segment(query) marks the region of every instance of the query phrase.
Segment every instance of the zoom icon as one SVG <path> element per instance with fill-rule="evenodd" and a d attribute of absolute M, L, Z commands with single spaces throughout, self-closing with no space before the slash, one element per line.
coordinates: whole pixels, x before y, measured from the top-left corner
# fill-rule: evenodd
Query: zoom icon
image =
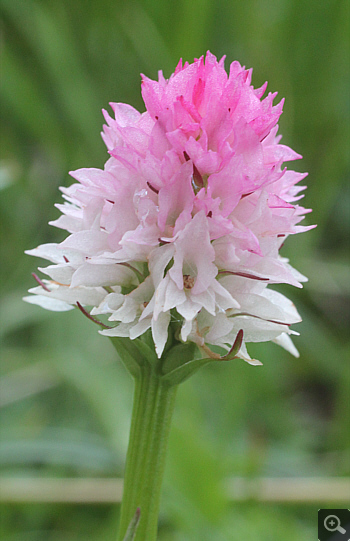
<path fill-rule="evenodd" d="M 350 509 L 320 509 L 318 512 L 318 541 L 350 541 Z"/>

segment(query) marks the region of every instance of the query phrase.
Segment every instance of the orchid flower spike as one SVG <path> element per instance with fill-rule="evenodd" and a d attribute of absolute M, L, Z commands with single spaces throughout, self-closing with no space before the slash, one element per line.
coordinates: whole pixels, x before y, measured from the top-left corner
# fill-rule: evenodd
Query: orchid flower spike
<path fill-rule="evenodd" d="M 150 328 L 158 358 L 162 355 L 167 340 L 169 327 L 174 320 L 180 328 L 178 340 L 193 341 L 207 356 L 211 346 L 220 346 L 229 353 L 240 334 L 240 347 L 236 356 L 254 364 L 246 349 L 246 343 L 272 340 L 294 354 L 298 353 L 291 340 L 291 325 L 302 320 L 292 302 L 269 286 L 283 282 L 298 287 L 307 279 L 290 266 L 288 260 L 278 253 L 287 237 L 314 227 L 298 225 L 309 210 L 299 205 L 300 193 L 305 187 L 297 184 L 307 175 L 286 169 L 283 163 L 302 158 L 289 147 L 281 144 L 277 123 L 282 111 L 283 101 L 273 105 L 276 94 L 271 92 L 263 99 L 267 84 L 255 90 L 251 83 L 252 72 L 233 61 L 227 75 L 223 62 L 209 52 L 191 64 L 180 62 L 167 81 L 161 71 L 157 82 L 142 75 L 142 94 L 146 109 L 143 114 L 124 103 L 110 103 L 114 116 L 103 110 L 106 123 L 101 134 L 110 154 L 104 169 L 84 168 L 70 173 L 76 182 L 67 188 L 61 188 L 65 202 L 57 206 L 63 214 L 52 224 L 70 233 L 61 244 L 44 244 L 26 253 L 50 260 L 51 265 L 39 269 L 48 276 L 47 280 L 37 279 L 38 285 L 25 300 L 51 310 L 68 310 L 74 307 L 92 307 L 90 316 L 107 314 L 109 325 L 100 334 L 136 339 Z"/>

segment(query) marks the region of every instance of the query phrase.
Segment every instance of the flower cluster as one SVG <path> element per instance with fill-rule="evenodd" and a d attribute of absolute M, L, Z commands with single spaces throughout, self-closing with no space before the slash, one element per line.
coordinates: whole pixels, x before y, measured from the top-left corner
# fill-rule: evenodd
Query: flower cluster
<path fill-rule="evenodd" d="M 46 244 L 26 253 L 48 259 L 53 264 L 41 269 L 50 279 L 40 281 L 26 300 L 52 310 L 67 310 L 77 306 L 92 306 L 91 315 L 107 314 L 111 325 L 100 333 L 105 335 L 137 338 L 151 328 L 157 354 L 161 356 L 167 339 L 169 323 L 175 319 L 180 327 L 179 340 L 193 341 L 210 354 L 210 344 L 229 350 L 242 328 L 244 339 L 237 355 L 252 364 L 244 343 L 273 340 L 297 356 L 289 335 L 294 333 L 289 326 L 301 320 L 291 300 L 268 288 L 268 284 L 287 283 L 298 287 L 307 279 L 291 267 L 278 253 L 287 236 L 311 228 L 298 225 L 308 211 L 295 202 L 302 197 L 299 193 L 304 187 L 296 186 L 306 175 L 281 167 L 284 162 L 302 158 L 295 151 L 279 143 L 277 122 L 282 112 L 283 102 L 273 105 L 276 94 L 269 94 L 262 100 L 267 85 L 255 90 L 251 84 L 251 71 L 233 61 L 228 75 L 224 68 L 224 59 L 218 61 L 209 51 L 205 57 L 183 66 L 181 62 L 167 81 L 159 71 L 159 81 L 154 81 L 143 76 L 142 93 L 147 112 L 141 114 L 130 105 L 111 102 L 114 118 L 104 111 L 106 122 L 102 136 L 110 155 L 103 170 L 92 168 L 78 170 L 70 173 L 77 182 L 62 190 L 66 203 L 57 206 L 63 214 L 51 224 L 69 231 L 69 235 L 61 244 Z"/>

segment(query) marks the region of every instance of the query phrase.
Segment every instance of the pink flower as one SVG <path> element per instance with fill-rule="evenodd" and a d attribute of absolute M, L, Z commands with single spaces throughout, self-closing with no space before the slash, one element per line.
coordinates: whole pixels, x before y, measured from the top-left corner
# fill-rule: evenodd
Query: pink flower
<path fill-rule="evenodd" d="M 282 164 L 302 157 L 279 141 L 277 121 L 282 112 L 283 102 L 273 105 L 276 94 L 269 94 L 262 100 L 267 85 L 255 90 L 251 84 L 252 71 L 233 61 L 227 76 L 223 58 L 219 61 L 209 52 L 203 57 L 191 64 L 180 62 L 168 81 L 160 71 L 158 82 L 143 76 L 142 93 L 147 110 L 143 115 L 127 104 L 111 103 L 114 119 L 104 110 L 106 122 L 102 135 L 110 155 L 104 169 L 81 169 L 71 173 L 77 182 L 62 190 L 66 202 L 58 207 L 63 215 L 51 224 L 69 231 L 69 236 L 60 244 L 46 244 L 26 253 L 49 259 L 53 264 L 41 270 L 51 279 L 41 281 L 26 300 L 52 310 L 72 309 L 77 303 L 93 307 L 91 315 L 108 314 L 112 326 L 101 333 L 110 336 L 129 336 L 132 340 L 151 329 L 158 357 L 162 355 L 172 318 L 181 323 L 180 339 L 194 341 L 208 353 L 208 345 L 218 345 L 229 351 L 239 331 L 243 329 L 243 342 L 238 355 L 252 364 L 245 343 L 272 340 L 298 355 L 288 335 L 295 334 L 289 327 L 301 319 L 289 299 L 268 288 L 269 284 L 286 283 L 299 287 L 307 279 L 291 267 L 286 259 L 279 255 L 279 250 L 288 235 L 305 231 L 313 227 L 298 225 L 308 211 L 297 203 L 304 188 L 296 185 L 307 175 L 285 169 Z"/>

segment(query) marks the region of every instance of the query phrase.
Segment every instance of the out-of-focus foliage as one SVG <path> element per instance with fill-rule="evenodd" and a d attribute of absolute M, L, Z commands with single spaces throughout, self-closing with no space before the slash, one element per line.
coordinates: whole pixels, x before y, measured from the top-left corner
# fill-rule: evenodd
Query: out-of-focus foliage
<path fill-rule="evenodd" d="M 227 476 L 350 476 L 349 439 L 349 345 L 348 341 L 350 282 L 347 264 L 350 198 L 347 177 L 349 139 L 348 90 L 349 63 L 348 42 L 349 3 L 345 0 L 248 0 L 244 2 L 220 0 L 141 1 L 73 0 L 0 0 L 2 41 L 0 202 L 1 220 L 1 327 L 2 369 L 0 469 L 3 476 L 113 477 L 122 475 L 128 435 L 133 385 L 110 344 L 79 311 L 57 314 L 23 303 L 21 298 L 33 283 L 36 261 L 22 252 L 44 242 L 60 242 L 63 234 L 46 224 L 59 216 L 53 205 L 61 200 L 57 186 L 71 183 L 67 171 L 80 167 L 101 167 L 108 156 L 99 134 L 103 120 L 100 110 L 111 101 L 127 102 L 142 110 L 139 72 L 155 78 L 159 68 L 169 77 L 180 57 L 190 61 L 210 50 L 219 57 L 227 55 L 226 66 L 235 59 L 254 69 L 253 83 L 256 88 L 268 78 L 269 90 L 287 98 L 280 128 L 286 143 L 305 156 L 299 169 L 309 171 L 306 205 L 315 209 L 307 223 L 318 223 L 318 229 L 288 240 L 283 250 L 296 267 L 311 278 L 302 292 L 288 288 L 288 296 L 295 299 L 304 321 L 299 327 L 302 336 L 294 340 L 302 355 L 297 360 L 270 344 L 255 347 L 265 366 L 254 368 L 240 361 L 205 367 L 179 389 L 166 473 L 160 523 L 159 541 L 281 541 L 306 541 L 316 537 L 317 505 L 291 506 L 258 503 L 230 504 L 223 486 Z M 118 516 L 117 506 L 103 505 L 6 504 L 2 510 L 2 540 L 7 541 L 114 540 Z"/>

